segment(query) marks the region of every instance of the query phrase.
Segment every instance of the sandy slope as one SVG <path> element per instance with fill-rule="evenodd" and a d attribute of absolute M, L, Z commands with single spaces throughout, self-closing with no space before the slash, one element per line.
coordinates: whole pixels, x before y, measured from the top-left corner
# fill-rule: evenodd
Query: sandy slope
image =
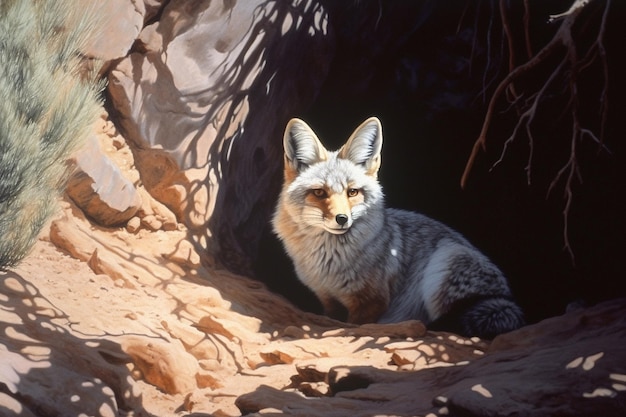
<path fill-rule="evenodd" d="M 30 392 L 36 385 L 53 383 L 54 389 L 42 388 L 34 398 L 22 401 L 25 407 L 34 407 L 33 403 L 62 410 L 83 411 L 122 408 L 144 415 L 175 415 L 190 411 L 239 415 L 234 403 L 237 397 L 265 384 L 279 389 L 289 386 L 299 366 L 317 366 L 325 372 L 335 364 L 373 365 L 385 369 L 424 367 L 441 364 L 441 352 L 428 348 L 421 354 L 412 347 L 391 344 L 424 335 L 424 328 L 418 323 L 384 327 L 374 326 L 359 330 L 299 311 L 255 281 L 198 265 L 199 257 L 187 240 L 185 230 L 129 233 L 126 229 L 105 229 L 92 225 L 75 206 L 64 201 L 62 214 L 51 224 L 49 236 L 43 236 L 32 252 L 18 268 L 0 276 L 3 297 L 0 319 L 4 328 L 2 343 L 10 353 L 2 354 L 2 366 L 11 374 L 9 391 Z M 300 380 L 306 384 L 305 391 L 319 396 L 327 391 L 325 382 Z M 449 362 L 475 355 L 472 348 L 442 358 Z M 411 349 L 408 359 L 401 355 Z M 5 393 L 2 401 L 11 402 Z"/>

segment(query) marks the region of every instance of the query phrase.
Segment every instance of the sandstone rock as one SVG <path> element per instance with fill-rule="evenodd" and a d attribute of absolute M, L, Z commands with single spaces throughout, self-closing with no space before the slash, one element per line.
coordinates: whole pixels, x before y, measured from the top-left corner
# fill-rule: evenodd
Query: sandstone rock
<path fill-rule="evenodd" d="M 98 37 L 91 42 L 85 49 L 86 55 L 100 59 L 104 61 L 111 61 L 126 56 L 131 47 L 137 38 L 143 26 L 146 9 L 143 0 L 110 0 L 103 2 L 96 0 L 90 0 L 81 5 L 81 7 L 92 8 L 97 12 L 101 19 L 103 27 Z"/>
<path fill-rule="evenodd" d="M 174 262 L 192 267 L 197 267 L 201 265 L 200 257 L 194 248 L 192 244 L 188 241 L 182 241 L 177 247 L 175 252 L 171 253 L 164 253 L 163 256 L 170 260 Z"/>
<path fill-rule="evenodd" d="M 98 224 L 106 226 L 117 226 L 126 223 L 128 232 L 135 233 L 142 227 L 151 231 L 164 230 L 169 231 L 176 230 L 179 224 L 174 213 L 148 193 L 142 184 L 143 180 L 135 168 L 134 157 L 125 140 L 119 133 L 109 118 L 107 113 L 103 112 L 102 117 L 95 124 L 96 135 L 75 157 L 78 168 L 68 184 L 67 194 L 82 210 Z"/>
<path fill-rule="evenodd" d="M 197 361 L 186 352 L 180 341 L 175 340 L 169 343 L 159 340 L 147 342 L 143 339 L 130 338 L 124 341 L 124 351 L 132 358 L 133 362 L 147 382 L 152 384 L 169 394 L 186 393 L 191 391 L 197 387 L 196 379 L 199 369 Z"/>
<path fill-rule="evenodd" d="M 70 180 L 67 187 L 67 193 L 82 210 L 97 223 L 104 226 L 117 226 L 123 224 L 133 217 L 141 205 L 141 199 L 133 183 L 123 176 L 119 168 L 111 162 L 101 150 L 95 135 L 88 143 L 75 157 L 77 168 Z"/>
<path fill-rule="evenodd" d="M 273 205 L 267 190 L 279 184 L 281 157 L 280 139 L 286 121 L 310 103 L 324 80 L 332 54 L 332 44 L 325 9 L 315 2 L 290 2 L 253 0 L 242 2 L 223 2 L 174 0 L 167 3 L 158 21 L 144 28 L 139 37 L 139 48 L 116 65 L 109 74 L 109 92 L 124 134 L 134 147 L 137 166 L 145 186 L 152 196 L 167 206 L 201 243 L 212 252 L 223 252 L 222 261 L 234 270 L 249 272 L 250 259 Z M 212 223 L 210 218 L 220 218 L 219 225 Z"/>
<path fill-rule="evenodd" d="M 141 224 L 150 230 L 155 231 L 161 229 L 161 228 L 163 224 L 158 220 L 156 218 L 154 215 L 147 215 L 141 219 Z"/>
<path fill-rule="evenodd" d="M 176 230 L 178 223 L 175 214 L 164 205 L 157 200 L 142 186 L 137 188 L 143 203 L 140 209 L 139 214 L 144 222 L 158 222 L 161 224 L 153 230 L 163 229 L 167 231 Z M 153 220 L 146 220 L 147 216 L 152 216 Z"/>
<path fill-rule="evenodd" d="M 426 327 L 422 322 L 415 320 L 409 320 L 407 321 L 387 324 L 371 323 L 365 324 L 360 326 L 341 328 L 325 332 L 323 336 L 356 336 L 358 337 L 365 336 L 377 338 L 416 338 L 426 336 Z"/>
<path fill-rule="evenodd" d="M 130 233 L 134 233 L 138 231 L 140 226 L 141 226 L 141 220 L 140 218 L 135 216 L 130 219 L 127 223 L 126 227 L 127 229 Z"/>
<path fill-rule="evenodd" d="M 156 15 L 166 2 L 166 0 L 143 0 L 144 5 L 145 9 L 145 19 L 146 21 L 151 19 Z"/>
<path fill-rule="evenodd" d="M 282 415 L 337 416 L 348 414 L 358 416 L 381 415 L 456 415 L 489 416 L 497 415 L 568 416 L 600 415 L 617 417 L 623 415 L 626 394 L 626 350 L 623 345 L 626 338 L 626 299 L 604 303 L 586 310 L 569 313 L 498 337 L 482 357 L 467 361 L 464 365 L 439 367 L 413 372 L 398 372 L 362 366 L 330 368 L 326 377 L 332 396 L 312 401 L 296 393 L 279 391 L 269 387 L 260 387 L 254 392 L 241 397 L 236 401 L 242 412 L 258 412 L 269 407 L 280 410 Z M 320 380 L 319 372 L 313 379 Z"/>
<path fill-rule="evenodd" d="M 129 147 L 126 140 L 118 131 L 107 112 L 103 110 L 100 117 L 95 124 L 94 129 L 98 138 L 100 149 L 116 167 L 117 166 L 124 176 L 126 178 L 134 184 L 138 186 L 141 181 L 140 174 L 136 169 L 132 150 Z"/>

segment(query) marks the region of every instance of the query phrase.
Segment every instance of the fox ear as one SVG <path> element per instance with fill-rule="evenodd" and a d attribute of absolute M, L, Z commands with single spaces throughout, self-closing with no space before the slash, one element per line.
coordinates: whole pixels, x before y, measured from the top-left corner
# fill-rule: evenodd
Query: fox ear
<path fill-rule="evenodd" d="M 284 136 L 283 142 L 285 154 L 285 169 L 289 168 L 297 172 L 317 162 L 327 160 L 328 155 L 326 150 L 310 127 L 303 121 L 294 117 L 287 124 Z"/>
<path fill-rule="evenodd" d="M 381 163 L 382 137 L 382 127 L 378 118 L 374 117 L 370 117 L 357 127 L 348 140 L 340 150 L 338 156 L 341 158 L 349 160 L 356 164 L 364 167 L 368 175 L 376 176 Z"/>

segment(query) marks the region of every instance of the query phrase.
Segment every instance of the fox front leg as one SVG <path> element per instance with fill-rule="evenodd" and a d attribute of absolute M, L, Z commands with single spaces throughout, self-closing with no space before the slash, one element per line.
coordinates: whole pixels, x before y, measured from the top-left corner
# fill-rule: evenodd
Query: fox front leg
<path fill-rule="evenodd" d="M 382 315 L 388 310 L 390 298 L 388 294 L 383 293 L 373 294 L 368 291 L 362 291 L 359 293 L 355 294 L 348 299 L 344 300 L 348 310 L 348 322 L 358 324 L 373 323 L 377 322 Z"/>
<path fill-rule="evenodd" d="M 346 321 L 348 317 L 348 313 L 346 307 L 336 298 L 326 294 L 317 294 L 318 298 L 322 304 L 324 315 L 339 321 Z"/>

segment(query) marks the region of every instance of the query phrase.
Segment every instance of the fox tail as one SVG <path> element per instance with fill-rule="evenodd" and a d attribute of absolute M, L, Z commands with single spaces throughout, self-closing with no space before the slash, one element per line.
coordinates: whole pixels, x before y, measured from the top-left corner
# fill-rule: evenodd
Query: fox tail
<path fill-rule="evenodd" d="M 444 329 L 458 333 L 467 336 L 476 336 L 487 339 L 491 339 L 500 334 L 509 332 L 517 329 L 521 327 L 525 324 L 524 315 L 520 307 L 509 298 L 501 297 L 480 297 L 472 299 L 464 300 L 456 305 L 446 314 L 432 323 L 429 327 L 433 329 Z"/>

